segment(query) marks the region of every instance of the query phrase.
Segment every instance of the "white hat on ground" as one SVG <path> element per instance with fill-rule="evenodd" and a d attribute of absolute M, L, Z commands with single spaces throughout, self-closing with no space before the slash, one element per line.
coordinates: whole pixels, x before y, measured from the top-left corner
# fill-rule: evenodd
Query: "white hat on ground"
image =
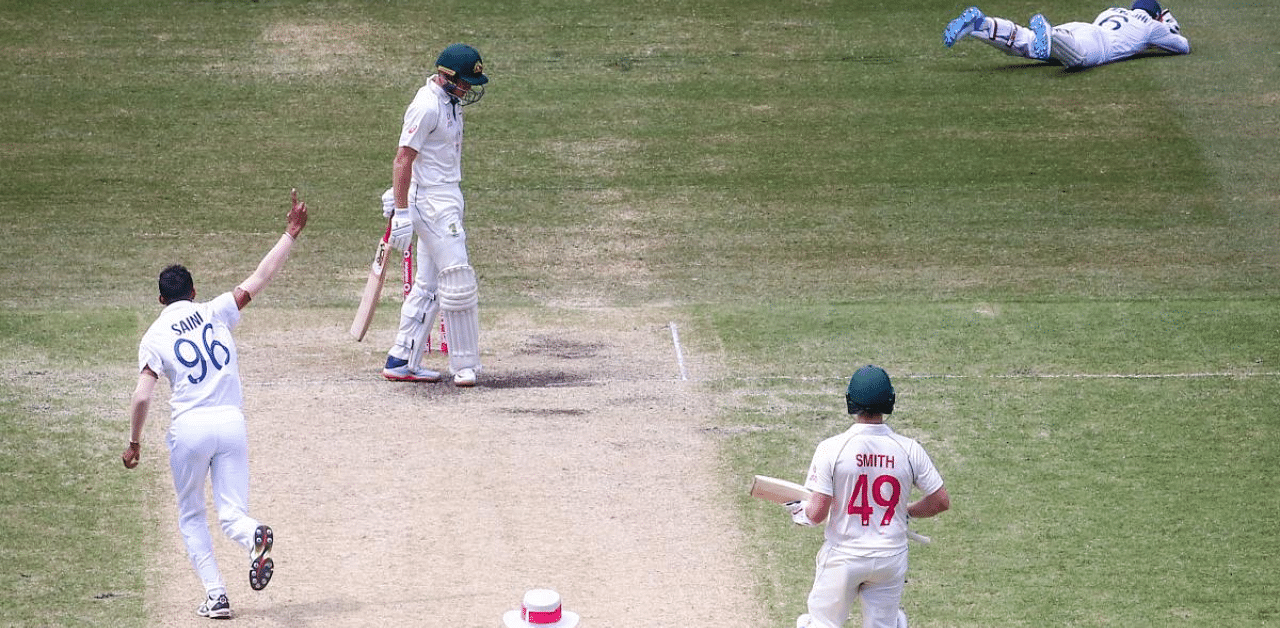
<path fill-rule="evenodd" d="M 561 596 L 556 592 L 548 589 L 534 589 L 526 592 L 523 597 L 521 609 L 506 612 L 503 617 L 505 628 L 575 628 L 579 622 L 579 614 L 562 610 Z"/>

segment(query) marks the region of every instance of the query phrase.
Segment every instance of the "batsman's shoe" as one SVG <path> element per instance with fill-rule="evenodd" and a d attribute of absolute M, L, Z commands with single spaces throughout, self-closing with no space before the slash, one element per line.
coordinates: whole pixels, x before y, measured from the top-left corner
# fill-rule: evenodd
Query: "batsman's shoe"
<path fill-rule="evenodd" d="M 809 628 L 810 624 L 810 614 L 801 614 L 797 619 L 796 624 L 796 628 Z"/>
<path fill-rule="evenodd" d="M 268 585 L 273 574 L 274 564 L 269 555 L 274 541 L 272 528 L 265 525 L 259 525 L 256 529 L 254 535 L 254 545 L 251 555 L 251 562 L 249 574 L 249 582 L 252 590 L 262 590 Z"/>
<path fill-rule="evenodd" d="M 212 597 L 208 597 L 202 605 L 196 611 L 199 616 L 214 619 L 230 619 L 232 616 L 232 611 L 227 596 L 223 594 L 216 598 Z"/>
<path fill-rule="evenodd" d="M 1032 58 L 1039 60 L 1048 60 L 1050 57 L 1052 41 L 1052 28 L 1045 17 L 1041 14 L 1036 14 L 1029 20 L 1029 27 L 1034 35 L 1034 40 L 1030 48 Z"/>
<path fill-rule="evenodd" d="M 440 372 L 420 367 L 416 368 L 410 368 L 406 360 L 388 357 L 387 362 L 382 372 L 383 377 L 392 381 L 417 382 L 438 382 L 443 378 Z"/>
<path fill-rule="evenodd" d="M 968 35 L 982 26 L 985 16 L 979 8 L 975 6 L 967 9 L 949 23 L 943 33 L 943 42 L 946 47 L 950 48 L 960 39 Z"/>
<path fill-rule="evenodd" d="M 454 374 L 454 385 L 460 387 L 472 387 L 476 385 L 477 381 L 477 374 L 475 369 L 469 368 L 463 368 Z"/>

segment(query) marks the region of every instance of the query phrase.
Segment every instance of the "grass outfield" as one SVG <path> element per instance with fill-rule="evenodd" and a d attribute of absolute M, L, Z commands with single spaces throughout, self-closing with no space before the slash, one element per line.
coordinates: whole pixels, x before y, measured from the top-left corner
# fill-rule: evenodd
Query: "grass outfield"
<path fill-rule="evenodd" d="M 296 185 L 318 213 L 306 240 L 262 305 L 346 320 L 362 277 L 402 109 L 442 44 L 465 40 L 483 51 L 493 81 L 483 102 L 470 110 L 465 165 L 472 253 L 484 286 L 484 309 L 543 304 L 678 305 L 700 322 L 683 334 L 693 351 L 724 351 L 729 370 L 707 386 L 723 396 L 727 491 L 752 472 L 799 479 L 818 440 L 843 428 L 843 380 L 869 360 L 887 367 L 901 395 L 894 426 L 926 443 L 948 483 L 955 510 L 916 526 L 939 542 L 914 552 L 906 603 L 914 627 L 1071 626 L 1280 626 L 1277 484 L 1280 380 L 1280 215 L 1280 97 L 1273 6 L 1216 0 L 1174 6 L 1194 54 L 1143 59 L 1077 73 L 1006 57 L 974 41 L 943 48 L 941 28 L 967 5 L 938 2 L 783 3 L 759 0 L 489 3 L 85 0 L 72 4 L 0 0 L 0 214 L 5 228 L 0 263 L 0 549 L 0 617 L 10 625 L 140 625 L 143 577 L 134 562 L 149 516 L 137 494 L 147 478 L 117 469 L 137 338 L 154 314 L 154 273 L 177 257 L 213 286 L 239 280 L 280 224 L 262 217 Z M 741 497 L 742 524 L 759 556 L 759 594 L 780 627 L 802 611 L 818 536 L 791 529 L 780 514 Z M 983 4 L 987 12 L 1022 20 L 1040 10 L 1055 22 L 1092 18 L 1105 2 Z"/>

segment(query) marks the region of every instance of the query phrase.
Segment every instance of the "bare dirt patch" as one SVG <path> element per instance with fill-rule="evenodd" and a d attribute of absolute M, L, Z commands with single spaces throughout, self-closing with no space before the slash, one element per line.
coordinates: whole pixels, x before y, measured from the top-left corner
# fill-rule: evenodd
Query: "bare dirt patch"
<path fill-rule="evenodd" d="M 296 75 L 320 75 L 361 69 L 370 57 L 362 42 L 371 37 L 375 29 L 367 24 L 331 22 L 314 23 L 283 22 L 269 25 L 263 32 L 256 46 L 257 72 L 273 76 Z"/>
<path fill-rule="evenodd" d="M 246 582 L 247 561 L 240 549 L 219 536 L 217 550 L 239 626 L 425 626 L 496 627 L 528 588 L 554 587 L 586 627 L 759 626 L 764 612 L 754 598 L 729 495 L 718 478 L 716 443 L 710 433 L 717 404 L 698 386 L 717 369 L 714 357 L 685 355 L 687 380 L 681 379 L 665 311 L 581 310 L 486 313 L 483 346 L 485 369 L 479 388 L 461 391 L 450 384 L 413 385 L 384 382 L 375 373 L 391 336 L 389 311 L 382 312 L 367 342 L 357 344 L 345 336 L 346 320 L 317 323 L 309 313 L 249 309 L 239 334 L 251 442 L 252 514 L 276 528 L 276 577 L 265 591 L 252 592 Z M 151 625 L 207 625 L 193 613 L 202 592 L 182 549 L 166 470 L 148 501 L 159 514 L 146 603 Z M 158 407 L 148 428 L 150 441 L 157 444 L 167 421 Z M 445 359 L 434 354 L 427 365 L 441 369 Z"/>

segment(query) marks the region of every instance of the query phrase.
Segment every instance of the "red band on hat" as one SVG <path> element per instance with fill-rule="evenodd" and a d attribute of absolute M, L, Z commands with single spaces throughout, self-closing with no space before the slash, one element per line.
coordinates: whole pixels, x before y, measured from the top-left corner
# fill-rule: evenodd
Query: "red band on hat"
<path fill-rule="evenodd" d="M 531 611 L 522 605 L 522 610 L 525 621 L 534 624 L 552 624 L 560 621 L 562 616 L 562 608 L 558 607 L 552 611 Z"/>

